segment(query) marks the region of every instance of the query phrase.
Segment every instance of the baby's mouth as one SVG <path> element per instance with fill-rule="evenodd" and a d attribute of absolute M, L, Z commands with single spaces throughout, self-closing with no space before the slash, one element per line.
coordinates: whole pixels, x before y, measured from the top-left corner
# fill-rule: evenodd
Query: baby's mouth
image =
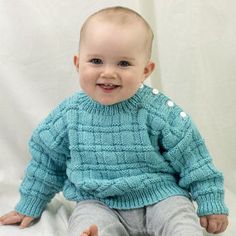
<path fill-rule="evenodd" d="M 104 83 L 97 83 L 97 87 L 98 86 L 104 90 L 109 91 L 111 91 L 121 86 L 119 85 Z"/>

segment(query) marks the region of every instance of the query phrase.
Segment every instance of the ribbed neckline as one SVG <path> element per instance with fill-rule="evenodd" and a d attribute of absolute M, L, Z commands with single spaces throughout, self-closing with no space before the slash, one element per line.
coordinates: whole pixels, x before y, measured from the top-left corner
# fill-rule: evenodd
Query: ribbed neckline
<path fill-rule="evenodd" d="M 134 95 L 130 98 L 121 102 L 111 105 L 104 105 L 97 102 L 88 96 L 86 93 L 82 92 L 80 98 L 80 107 L 90 113 L 98 113 L 106 115 L 111 115 L 118 114 L 122 112 L 129 112 L 129 113 L 137 110 L 141 108 L 142 106 L 143 98 L 148 90 L 151 89 L 147 86 L 143 86 L 145 87 L 139 89 L 136 93 L 135 95 Z"/>

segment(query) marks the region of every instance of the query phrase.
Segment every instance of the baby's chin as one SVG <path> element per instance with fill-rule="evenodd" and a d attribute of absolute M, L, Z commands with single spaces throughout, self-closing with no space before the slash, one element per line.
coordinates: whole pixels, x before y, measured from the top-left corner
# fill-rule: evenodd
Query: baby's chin
<path fill-rule="evenodd" d="M 122 89 L 117 89 L 117 90 L 110 93 L 105 93 L 100 91 L 96 91 L 92 94 L 93 93 L 90 93 L 90 97 L 96 102 L 102 105 L 106 106 L 110 106 L 115 105 L 128 100 L 133 97 L 136 93 L 138 91 L 134 91 L 127 93 L 128 92 L 123 93 Z"/>

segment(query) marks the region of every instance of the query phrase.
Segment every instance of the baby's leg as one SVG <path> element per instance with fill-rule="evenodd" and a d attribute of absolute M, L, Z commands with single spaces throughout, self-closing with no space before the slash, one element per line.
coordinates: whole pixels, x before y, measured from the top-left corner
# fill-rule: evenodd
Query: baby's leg
<path fill-rule="evenodd" d="M 78 236 L 83 235 L 82 233 L 87 236 L 96 236 L 100 235 L 105 236 L 128 236 L 128 234 L 124 226 L 123 226 L 115 212 L 104 204 L 98 201 L 91 200 L 83 201 L 78 203 L 71 216 L 69 222 L 69 236 Z M 96 225 L 98 229 L 98 233 L 96 230 L 96 227 L 93 225 Z"/>
<path fill-rule="evenodd" d="M 203 232 L 201 227 L 199 223 L 199 219 L 195 211 L 195 209 L 192 203 L 188 198 L 181 196 L 177 196 L 173 197 L 170 197 L 154 205 L 147 207 L 146 217 L 147 223 L 147 229 L 150 235 L 161 236 L 181 236 L 185 235 L 198 236 L 203 236 Z"/>

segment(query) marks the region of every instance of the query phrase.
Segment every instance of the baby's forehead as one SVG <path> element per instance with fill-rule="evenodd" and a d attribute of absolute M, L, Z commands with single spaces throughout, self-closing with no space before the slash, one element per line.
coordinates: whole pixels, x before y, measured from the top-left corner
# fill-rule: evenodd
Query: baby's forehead
<path fill-rule="evenodd" d="M 105 32 L 104 37 L 108 33 L 116 32 L 120 32 L 124 37 L 128 34 L 129 35 L 133 34 L 138 35 L 137 37 L 141 39 L 141 37 L 143 38 L 145 42 L 148 41 L 148 42 L 152 40 L 152 34 L 146 26 L 141 20 L 134 16 L 124 15 L 124 17 L 123 18 L 121 14 L 117 16 L 117 14 L 113 15 L 105 14 L 100 14 L 102 15 L 97 15 L 89 19 L 81 32 L 80 39 L 88 39 L 86 38 L 91 36 L 91 32 L 102 30 L 106 29 L 110 32 Z"/>

